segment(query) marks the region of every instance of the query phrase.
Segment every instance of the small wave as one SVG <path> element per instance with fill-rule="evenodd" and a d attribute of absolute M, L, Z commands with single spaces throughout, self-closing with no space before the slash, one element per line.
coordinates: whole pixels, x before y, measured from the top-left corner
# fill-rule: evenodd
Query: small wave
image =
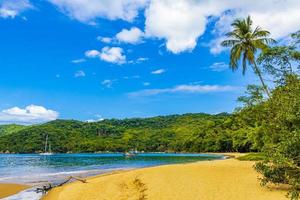
<path fill-rule="evenodd" d="M 131 168 L 128 167 L 124 168 L 117 168 L 99 169 L 85 170 L 69 171 L 65 171 L 49 173 L 43 173 L 31 175 L 15 176 L 0 177 L 0 182 L 11 182 L 15 183 L 26 184 L 35 186 L 40 185 L 47 183 L 57 184 L 63 181 L 70 176 L 78 176 L 83 178 L 85 177 L 92 176 L 100 174 L 107 173 L 114 171 L 130 169 L 133 169 Z"/>
<path fill-rule="evenodd" d="M 35 188 L 31 188 L 31 189 L 26 190 L 19 193 L 2 199 L 3 200 L 40 200 L 42 196 L 42 194 L 40 193 L 36 193 Z"/>

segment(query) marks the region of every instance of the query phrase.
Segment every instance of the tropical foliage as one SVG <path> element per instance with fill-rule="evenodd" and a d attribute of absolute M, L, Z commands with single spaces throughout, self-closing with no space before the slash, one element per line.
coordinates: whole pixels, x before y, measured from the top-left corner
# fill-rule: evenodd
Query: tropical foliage
<path fill-rule="evenodd" d="M 261 71 L 256 62 L 255 56 L 258 51 L 259 50 L 263 51 L 268 48 L 268 44 L 276 41 L 268 37 L 270 34 L 269 32 L 257 26 L 254 30 L 252 26 L 253 23 L 249 15 L 246 19 L 236 19 L 232 24 L 233 30 L 227 33 L 226 36 L 229 38 L 221 43 L 225 47 L 231 47 L 230 60 L 230 66 L 233 71 L 237 70 L 239 65 L 240 59 L 242 63 L 242 71 L 244 75 L 246 71 L 248 64 L 252 67 L 254 71 L 259 77 L 263 87 L 263 88 L 269 97 L 270 93 L 266 84 L 262 76 Z"/>
<path fill-rule="evenodd" d="M 251 28 L 252 22 L 249 16 L 247 19 L 236 19 L 232 25 L 234 30 L 226 35 L 231 38 L 223 42 L 224 46 L 231 47 L 230 64 L 233 70 L 237 69 L 238 65 L 238 61 L 242 56 L 242 62 L 243 72 L 245 71 L 247 62 L 252 65 L 254 71 L 259 77 L 262 83 L 262 87 L 253 85 L 248 86 L 247 91 L 247 96 L 240 97 L 239 99 L 245 106 L 239 109 L 238 115 L 245 117 L 243 121 L 253 122 L 257 125 L 250 137 L 253 143 L 251 148 L 256 148 L 264 153 L 263 161 L 256 163 L 255 169 L 263 175 L 261 180 L 263 185 L 270 183 L 290 185 L 290 192 L 287 194 L 293 199 L 298 199 L 300 188 L 300 81 L 299 76 L 300 52 L 298 51 L 300 42 L 300 31 L 291 35 L 290 45 L 282 46 L 267 46 L 269 39 L 265 37 L 270 33 L 257 27 L 253 32 Z M 261 68 L 271 77 L 275 86 L 272 93 L 269 92 L 262 76 Z M 257 48 L 261 50 L 257 60 L 255 58 Z M 269 98 L 265 100 L 263 92 L 265 92 Z M 259 34 L 256 34 L 257 31 L 263 31 Z M 263 37 L 258 39 L 255 36 Z M 249 139 L 249 136 L 244 139 Z"/>
<path fill-rule="evenodd" d="M 250 151 L 252 147 L 251 142 L 245 142 L 243 139 L 247 130 L 233 130 L 244 125 L 233 122 L 238 121 L 234 119 L 237 116 L 223 113 L 217 115 L 201 114 L 190 114 L 165 116 L 141 119 L 140 118 L 119 120 L 113 119 L 90 123 L 71 120 L 56 120 L 45 124 L 28 127 L 17 132 L 0 137 L 0 151 L 4 152 L 31 153 L 43 151 L 46 135 L 48 135 L 53 151 L 58 152 L 87 152 L 110 151 L 117 151 L 121 152 L 136 148 L 141 151 L 146 151 L 159 152 L 163 151 L 188 152 L 199 152 L 238 151 Z M 237 131 L 239 135 L 235 133 Z"/>

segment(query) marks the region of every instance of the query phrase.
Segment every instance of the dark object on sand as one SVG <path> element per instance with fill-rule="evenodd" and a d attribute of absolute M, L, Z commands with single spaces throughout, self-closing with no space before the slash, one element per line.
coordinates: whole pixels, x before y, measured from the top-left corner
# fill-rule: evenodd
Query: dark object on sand
<path fill-rule="evenodd" d="M 71 180 L 74 179 L 79 181 L 83 183 L 87 183 L 88 182 L 84 179 L 77 177 L 71 176 L 68 178 L 63 182 L 59 184 L 55 185 L 54 185 L 50 183 L 48 184 L 50 185 L 45 185 L 40 188 L 37 188 L 36 191 L 38 193 L 43 192 L 41 193 L 45 194 L 49 191 L 55 187 L 63 186 L 63 185 L 67 183 Z"/>

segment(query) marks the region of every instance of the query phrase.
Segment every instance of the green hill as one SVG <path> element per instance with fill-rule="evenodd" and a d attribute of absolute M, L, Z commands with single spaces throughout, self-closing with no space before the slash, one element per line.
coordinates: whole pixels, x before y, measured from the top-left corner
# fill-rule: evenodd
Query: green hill
<path fill-rule="evenodd" d="M 200 113 L 198 114 L 191 114 L 177 115 L 161 116 L 149 118 L 138 118 L 118 120 L 119 119 L 113 119 L 90 123 L 72 120 L 56 120 L 44 124 L 28 127 L 19 126 L 19 130 L 0 135 L 0 152 L 11 151 L 9 152 L 28 153 L 39 152 L 43 150 L 46 135 L 48 135 L 53 151 L 58 152 L 84 152 L 115 151 L 122 152 L 133 148 L 137 148 L 141 151 L 183 151 L 187 152 L 214 151 L 234 151 L 240 149 L 234 149 L 232 135 L 224 130 L 229 127 L 233 116 L 225 113 L 214 115 Z"/>
<path fill-rule="evenodd" d="M 26 126 L 14 124 L 11 124 L 7 125 L 0 125 L 0 136 L 7 135 L 11 134 L 26 128 Z"/>

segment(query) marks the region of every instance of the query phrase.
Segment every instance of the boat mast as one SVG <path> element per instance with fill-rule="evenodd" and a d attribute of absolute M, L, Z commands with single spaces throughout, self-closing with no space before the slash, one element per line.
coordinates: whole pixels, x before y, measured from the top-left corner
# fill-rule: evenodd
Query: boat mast
<path fill-rule="evenodd" d="M 44 152 L 47 152 L 47 147 L 48 139 L 48 135 L 47 133 L 46 138 L 45 147 Z"/>
<path fill-rule="evenodd" d="M 51 143 L 49 141 L 49 150 L 48 148 L 50 154 L 51 152 Z"/>

